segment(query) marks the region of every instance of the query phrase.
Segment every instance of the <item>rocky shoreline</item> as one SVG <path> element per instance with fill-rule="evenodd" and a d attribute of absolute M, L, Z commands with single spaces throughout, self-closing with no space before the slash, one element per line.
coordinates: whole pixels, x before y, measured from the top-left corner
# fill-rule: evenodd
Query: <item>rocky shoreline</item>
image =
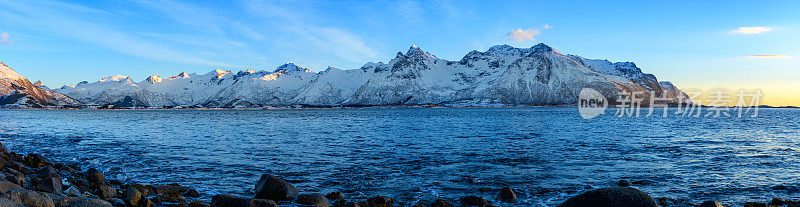
<path fill-rule="evenodd" d="M 485 189 L 496 192 L 498 204 L 479 196 L 467 196 L 451 201 L 439 199 L 412 204 L 401 204 L 386 196 L 375 195 L 364 200 L 346 199 L 341 192 L 331 192 L 325 195 L 314 193 L 302 193 L 290 183 L 276 176 L 264 174 L 254 184 L 253 195 L 249 197 L 221 194 L 212 196 L 210 200 L 204 200 L 198 191 L 190 187 L 177 184 L 142 184 L 128 183 L 106 178 L 102 172 L 94 168 L 87 168 L 77 163 L 63 163 L 53 162 L 38 154 L 23 155 L 8 151 L 0 145 L 0 207 L 210 207 L 265 207 L 288 206 L 341 207 L 381 207 L 402 206 L 425 207 L 478 206 L 484 207 L 501 206 L 515 203 L 518 197 L 514 189 L 507 187 L 500 189 Z M 591 206 L 602 207 L 635 206 L 685 206 L 667 198 L 653 198 L 645 192 L 632 187 L 630 182 L 621 179 L 615 186 L 588 190 L 563 202 L 559 207 L 572 207 Z M 745 203 L 744 207 L 793 206 L 800 206 L 800 202 L 775 198 L 768 203 L 752 202 Z M 689 206 L 708 207 L 719 207 L 723 205 L 716 201 L 706 201 Z"/>

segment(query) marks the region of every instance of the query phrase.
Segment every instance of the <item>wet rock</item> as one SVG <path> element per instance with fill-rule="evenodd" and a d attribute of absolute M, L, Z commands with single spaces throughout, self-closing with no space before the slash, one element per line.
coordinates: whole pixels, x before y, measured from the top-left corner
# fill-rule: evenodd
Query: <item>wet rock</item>
<path fill-rule="evenodd" d="M 512 202 L 516 201 L 517 197 L 513 189 L 509 187 L 503 187 L 498 194 L 498 199 L 505 202 Z"/>
<path fill-rule="evenodd" d="M 716 201 L 706 201 L 702 203 L 697 207 L 725 207 L 722 204 Z"/>
<path fill-rule="evenodd" d="M 88 183 L 89 184 L 93 186 L 98 186 L 102 185 L 106 183 L 106 181 L 105 177 L 102 172 L 94 168 L 91 168 L 85 172 L 85 178 Z"/>
<path fill-rule="evenodd" d="M 60 177 L 56 169 L 51 166 L 47 166 L 40 168 L 36 173 L 38 178 L 56 177 Z"/>
<path fill-rule="evenodd" d="M 343 194 L 340 192 L 330 192 L 332 193 L 328 193 L 325 197 L 331 200 L 336 200 L 343 199 Z"/>
<path fill-rule="evenodd" d="M 66 197 L 61 199 L 60 199 L 56 202 L 58 207 L 113 207 L 113 205 L 105 200 L 89 198 L 73 197 Z"/>
<path fill-rule="evenodd" d="M 209 207 L 210 205 L 209 203 L 201 201 L 195 201 L 191 202 L 188 206 L 189 207 Z"/>
<path fill-rule="evenodd" d="M 29 154 L 25 159 L 29 164 L 31 166 L 35 168 L 39 168 L 45 166 L 50 166 L 54 164 L 48 159 L 38 154 Z"/>
<path fill-rule="evenodd" d="M 627 187 L 631 186 L 631 182 L 627 180 L 619 180 L 616 184 L 617 186 L 622 187 Z"/>
<path fill-rule="evenodd" d="M 338 200 L 334 203 L 334 207 L 366 207 L 366 204 L 362 203 L 358 203 L 342 200 Z"/>
<path fill-rule="evenodd" d="M 315 207 L 329 207 L 330 205 L 327 199 L 323 195 L 314 193 L 316 194 L 300 194 L 297 199 L 296 202 L 300 204 L 309 205 L 311 205 Z"/>
<path fill-rule="evenodd" d="M 773 198 L 769 204 L 769 205 L 778 206 L 787 205 L 788 203 L 782 199 L 778 198 Z"/>
<path fill-rule="evenodd" d="M 199 192 L 193 189 L 190 189 L 188 190 L 184 193 L 183 194 L 184 197 L 195 198 L 196 198 L 201 196 Z"/>
<path fill-rule="evenodd" d="M 136 188 L 132 186 L 128 186 L 125 190 L 124 192 L 123 199 L 128 205 L 136 207 L 144 205 L 143 198 L 145 199 L 140 191 Z"/>
<path fill-rule="evenodd" d="M 0 198 L 0 206 L 3 207 L 24 207 L 23 205 L 11 200 L 3 198 Z"/>
<path fill-rule="evenodd" d="M 444 199 L 437 199 L 429 206 L 434 207 L 454 207 L 454 205 L 448 202 L 443 200 Z"/>
<path fill-rule="evenodd" d="M 61 193 L 65 194 L 66 196 L 73 197 L 77 197 L 81 195 L 80 189 L 79 191 L 75 186 L 71 186 L 66 190 Z"/>
<path fill-rule="evenodd" d="M 657 205 L 653 198 L 646 193 L 637 189 L 629 187 L 608 187 L 606 188 L 601 188 L 588 191 L 569 199 L 560 205 L 558 207 L 579 207 L 584 206 L 605 207 L 628 206 L 651 207 L 656 207 Z"/>
<path fill-rule="evenodd" d="M 3 194 L 9 191 L 10 190 L 20 189 L 24 189 L 24 188 L 17 184 L 7 181 L 0 181 L 0 194 Z"/>
<path fill-rule="evenodd" d="M 21 164 L 17 162 L 9 162 L 9 168 L 14 170 L 22 174 L 32 174 L 34 171 L 28 167 Z"/>
<path fill-rule="evenodd" d="M 100 198 L 104 199 L 108 199 L 113 198 L 117 196 L 117 190 L 114 188 L 110 186 L 106 185 L 102 185 L 100 186 L 99 186 L 95 194 L 99 196 Z"/>
<path fill-rule="evenodd" d="M 255 198 L 258 199 L 286 200 L 293 200 L 297 198 L 298 194 L 298 190 L 294 186 L 283 180 L 274 176 L 267 174 L 261 175 L 261 177 L 255 187 Z"/>
<path fill-rule="evenodd" d="M 664 197 L 655 198 L 655 199 L 658 205 L 659 206 L 663 207 L 674 206 L 678 201 L 675 200 L 675 199 Z"/>
<path fill-rule="evenodd" d="M 461 202 L 463 206 L 477 206 L 481 207 L 486 206 L 489 204 L 488 201 L 483 198 L 479 196 L 466 196 L 461 199 Z"/>
<path fill-rule="evenodd" d="M 154 191 L 155 189 L 156 194 L 162 194 L 175 193 L 182 194 L 188 191 L 191 188 L 184 186 L 182 186 L 178 184 L 171 184 L 167 185 L 159 185 L 153 186 Z"/>
<path fill-rule="evenodd" d="M 257 199 L 247 198 L 230 195 L 216 195 L 212 197 L 211 207 L 277 207 L 277 205 L 274 201 L 265 199 Z"/>
<path fill-rule="evenodd" d="M 744 207 L 768 207 L 768 205 L 764 203 L 758 202 L 746 202 L 744 205 Z"/>
<path fill-rule="evenodd" d="M 62 184 L 60 179 L 56 177 L 48 177 L 44 178 L 39 178 L 35 180 L 34 184 L 34 188 L 37 190 L 55 194 L 60 194 L 62 191 Z"/>
<path fill-rule="evenodd" d="M 394 201 L 394 200 L 385 196 L 378 196 L 371 198 L 367 199 L 367 201 L 366 205 L 362 205 L 362 206 L 373 207 L 390 207 L 393 205 Z"/>
<path fill-rule="evenodd" d="M 21 186 L 25 186 L 26 182 L 26 180 L 24 176 L 20 174 L 11 174 L 13 175 L 8 175 L 4 178 L 7 180 Z"/>
<path fill-rule="evenodd" d="M 0 198 L 4 198 L 15 202 L 23 205 L 27 207 L 55 207 L 54 202 L 50 196 L 44 193 L 39 192 L 35 191 L 22 189 L 23 190 L 10 190 L 6 193 L 0 196 Z"/>
<path fill-rule="evenodd" d="M 161 194 L 155 197 L 154 201 L 158 203 L 176 203 L 176 204 L 189 202 L 178 192 L 174 191 L 165 194 Z"/>
<path fill-rule="evenodd" d="M 112 206 L 117 207 L 125 207 L 126 205 L 125 201 L 121 200 L 123 199 L 114 198 L 110 198 L 112 199 L 107 199 L 108 202 L 112 204 Z"/>

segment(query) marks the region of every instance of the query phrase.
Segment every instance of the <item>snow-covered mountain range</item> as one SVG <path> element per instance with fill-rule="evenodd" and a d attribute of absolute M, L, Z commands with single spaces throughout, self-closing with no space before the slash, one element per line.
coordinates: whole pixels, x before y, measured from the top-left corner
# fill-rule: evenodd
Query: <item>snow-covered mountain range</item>
<path fill-rule="evenodd" d="M 405 53 L 398 52 L 395 58 L 386 63 L 368 63 L 358 69 L 344 70 L 332 67 L 317 73 L 291 63 L 284 64 L 272 71 L 259 71 L 251 70 L 234 72 L 220 69 L 203 74 L 183 73 L 167 78 L 154 75 L 140 82 L 134 82 L 130 77 L 119 75 L 104 78 L 94 83 L 84 82 L 52 90 L 88 105 L 105 105 L 110 104 L 126 107 L 168 107 L 179 106 L 212 107 L 319 106 L 356 106 L 426 104 L 465 106 L 510 105 L 545 105 L 576 104 L 578 94 L 582 88 L 593 88 L 613 100 L 621 89 L 642 92 L 644 96 L 649 96 L 651 92 L 675 100 L 684 94 L 670 83 L 660 83 L 654 75 L 643 73 L 634 63 L 589 59 L 578 56 L 563 54 L 544 44 L 539 44 L 529 48 L 516 48 L 506 45 L 493 46 L 485 52 L 471 51 L 459 61 L 442 60 L 414 45 Z"/>

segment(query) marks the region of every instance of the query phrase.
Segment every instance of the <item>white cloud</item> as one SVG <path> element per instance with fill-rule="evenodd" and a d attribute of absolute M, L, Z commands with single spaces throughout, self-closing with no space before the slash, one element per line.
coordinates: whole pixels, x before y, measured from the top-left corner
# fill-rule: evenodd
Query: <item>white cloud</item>
<path fill-rule="evenodd" d="M 772 30 L 772 28 L 766 27 L 740 27 L 735 30 L 731 31 L 732 33 L 747 34 L 757 34 L 767 32 Z"/>
<path fill-rule="evenodd" d="M 9 33 L 5 32 L 1 32 L 3 33 L 0 33 L 0 45 L 5 44 L 9 44 L 13 42 L 7 40 L 11 37 L 10 36 Z"/>
<path fill-rule="evenodd" d="M 548 24 L 545 24 L 538 28 L 519 29 L 513 30 L 506 35 L 506 38 L 517 42 L 536 41 L 535 37 L 533 36 L 540 35 L 542 30 L 548 30 L 553 28 L 554 27 Z"/>
<path fill-rule="evenodd" d="M 533 37 L 542 33 L 539 30 L 530 28 L 532 29 L 528 29 L 522 30 L 524 29 L 519 29 L 513 30 L 506 35 L 506 38 L 517 42 L 535 41 L 536 39 Z"/>

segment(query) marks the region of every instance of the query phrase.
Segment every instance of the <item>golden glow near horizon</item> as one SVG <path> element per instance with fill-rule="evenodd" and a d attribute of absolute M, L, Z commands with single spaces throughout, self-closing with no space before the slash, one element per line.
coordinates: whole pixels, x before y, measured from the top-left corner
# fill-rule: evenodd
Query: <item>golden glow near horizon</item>
<path fill-rule="evenodd" d="M 791 56 L 783 55 L 750 55 L 746 57 L 753 58 L 791 58 Z"/>

